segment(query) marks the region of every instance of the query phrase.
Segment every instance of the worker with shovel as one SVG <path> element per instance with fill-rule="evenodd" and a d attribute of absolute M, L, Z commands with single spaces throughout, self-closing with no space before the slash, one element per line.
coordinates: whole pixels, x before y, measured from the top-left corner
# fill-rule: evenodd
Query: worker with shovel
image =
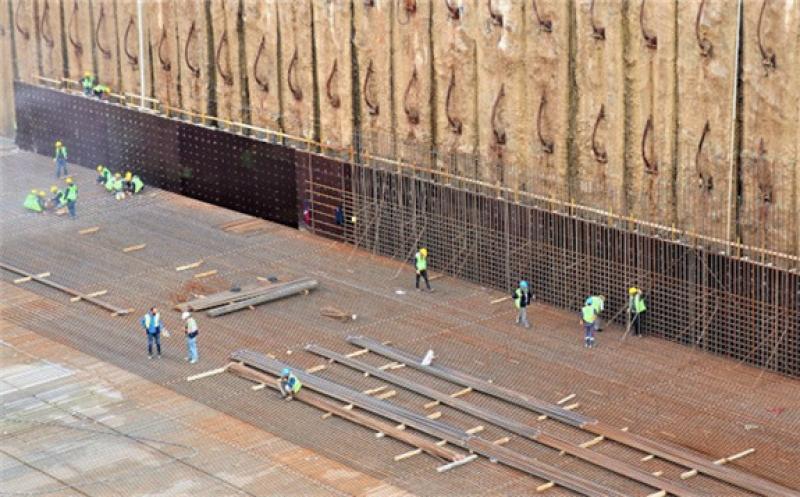
<path fill-rule="evenodd" d="M 636 287 L 631 287 L 629 290 L 629 298 L 628 309 L 630 324 L 628 329 L 633 326 L 634 332 L 634 336 L 640 337 L 642 336 L 641 329 L 642 321 L 647 308 L 641 290 Z"/>
<path fill-rule="evenodd" d="M 279 388 L 283 398 L 288 401 L 292 400 L 302 388 L 302 384 L 298 378 L 293 374 L 289 368 L 284 368 L 279 379 Z"/>

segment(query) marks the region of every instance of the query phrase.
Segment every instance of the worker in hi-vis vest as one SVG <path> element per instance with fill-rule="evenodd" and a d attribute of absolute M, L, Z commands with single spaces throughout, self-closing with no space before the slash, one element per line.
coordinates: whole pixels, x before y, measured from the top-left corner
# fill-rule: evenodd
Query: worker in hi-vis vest
<path fill-rule="evenodd" d="M 284 368 L 278 381 L 281 394 L 285 400 L 292 400 L 302 388 L 302 384 L 298 378 L 293 374 L 289 368 Z"/>
<path fill-rule="evenodd" d="M 629 297 L 628 310 L 631 326 L 634 331 L 634 336 L 642 336 L 641 330 L 643 318 L 647 308 L 641 290 L 635 287 L 631 287 L 629 290 Z"/>
<path fill-rule="evenodd" d="M 514 305 L 517 310 L 516 324 L 524 326 L 525 328 L 529 328 L 530 326 L 527 316 L 527 308 L 531 303 L 533 299 L 532 293 L 530 292 L 528 282 L 523 280 L 519 282 L 519 286 L 512 294 Z"/>
<path fill-rule="evenodd" d="M 66 148 L 60 140 L 55 142 L 55 148 L 54 161 L 56 165 L 56 178 L 60 179 L 62 170 L 63 170 L 64 175 L 68 175 L 67 166 L 67 161 L 68 157 Z"/>
<path fill-rule="evenodd" d="M 581 320 L 584 330 L 584 347 L 591 348 L 595 346 L 595 330 L 597 315 L 595 307 L 587 302 L 583 307 L 581 311 Z"/>
<path fill-rule="evenodd" d="M 601 320 L 599 316 L 604 310 L 605 296 L 601 295 L 594 295 L 587 298 L 586 303 L 587 305 L 591 305 L 595 310 L 595 313 L 597 317 L 595 321 L 595 332 L 599 332 L 602 331 L 602 324 Z"/>
<path fill-rule="evenodd" d="M 427 274 L 428 258 L 428 253 L 427 248 L 421 248 L 415 255 L 416 284 L 416 289 L 420 291 L 420 278 L 424 279 L 428 291 L 432 291 Z"/>
<path fill-rule="evenodd" d="M 98 165 L 96 169 L 98 173 L 97 181 L 96 179 L 97 184 L 105 185 L 111 175 L 111 171 L 103 165 Z"/>
<path fill-rule="evenodd" d="M 153 357 L 153 344 L 156 344 L 157 357 L 161 359 L 161 345 L 160 338 L 162 327 L 160 319 L 160 315 L 156 307 L 152 307 L 148 313 L 144 315 L 140 322 L 142 326 L 145 330 L 147 335 L 147 345 L 148 355 L 151 360 Z"/>
<path fill-rule="evenodd" d="M 38 194 L 38 191 L 34 189 L 28 194 L 24 200 L 23 206 L 27 209 L 33 212 L 41 213 L 43 210 Z"/>

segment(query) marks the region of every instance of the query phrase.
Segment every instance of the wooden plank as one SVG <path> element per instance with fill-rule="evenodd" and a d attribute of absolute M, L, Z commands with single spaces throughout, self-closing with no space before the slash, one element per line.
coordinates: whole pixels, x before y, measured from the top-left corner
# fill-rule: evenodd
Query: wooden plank
<path fill-rule="evenodd" d="M 30 281 L 34 278 L 31 276 L 25 276 L 27 277 L 18 278 L 14 280 L 13 281 L 14 284 L 18 284 Z"/>
<path fill-rule="evenodd" d="M 189 376 L 185 380 L 189 382 L 194 381 L 216 375 L 225 372 L 232 365 L 230 364 L 220 368 L 214 369 L 197 374 Z"/>
<path fill-rule="evenodd" d="M 78 231 L 79 235 L 84 235 L 94 233 L 100 230 L 100 226 L 96 226 L 84 229 Z"/>
<path fill-rule="evenodd" d="M 72 302 L 77 302 L 81 300 L 85 297 L 95 297 L 105 295 L 107 292 L 107 290 L 102 290 L 94 292 L 83 295 L 70 298 L 71 303 Z"/>
<path fill-rule="evenodd" d="M 126 253 L 127 253 L 144 249 L 146 247 L 146 243 L 142 244 L 140 244 L 126 247 L 121 250 Z"/>
<path fill-rule="evenodd" d="M 195 262 L 188 264 L 176 267 L 175 270 L 178 271 L 178 272 L 196 268 L 203 264 L 204 260 L 200 260 Z"/>
<path fill-rule="evenodd" d="M 218 274 L 218 270 L 214 269 L 215 270 L 205 271 L 207 272 L 198 273 L 193 276 L 195 279 L 199 279 Z"/>
<path fill-rule="evenodd" d="M 478 454 L 472 454 L 466 457 L 461 460 L 453 462 L 443 465 L 437 467 L 436 469 L 438 473 L 441 473 L 462 465 L 466 464 L 475 460 L 478 458 Z"/>

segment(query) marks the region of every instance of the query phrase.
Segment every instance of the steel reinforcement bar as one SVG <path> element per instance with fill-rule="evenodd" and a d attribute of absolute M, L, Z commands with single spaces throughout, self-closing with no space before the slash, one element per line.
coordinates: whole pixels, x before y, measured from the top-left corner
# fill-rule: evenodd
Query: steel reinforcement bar
<path fill-rule="evenodd" d="M 708 494 L 693 489 L 681 483 L 669 481 L 614 458 L 588 449 L 572 443 L 538 429 L 519 422 L 445 393 L 430 388 L 418 382 L 401 377 L 357 360 L 313 344 L 304 347 L 307 351 L 362 372 L 431 399 L 436 400 L 443 404 L 521 436 L 538 442 L 546 446 L 571 455 L 607 470 L 679 497 L 694 497 Z"/>
<path fill-rule="evenodd" d="M 557 405 L 545 402 L 454 369 L 437 364 L 426 366 L 421 365 L 422 358 L 365 337 L 347 337 L 348 342 L 395 361 L 458 385 L 464 386 L 518 406 L 561 421 L 573 426 L 674 463 L 694 470 L 735 486 L 769 497 L 798 497 L 797 492 L 769 480 L 728 467 L 715 464 L 704 456 L 686 448 L 647 438 L 627 432 L 592 418 L 575 414 Z"/>
<path fill-rule="evenodd" d="M 423 433 L 443 440 L 531 475 L 554 483 L 568 489 L 590 497 L 625 497 L 624 493 L 571 474 L 535 459 L 498 445 L 445 423 L 429 419 L 425 416 L 377 398 L 372 397 L 334 382 L 304 372 L 295 368 L 294 373 L 306 388 L 343 402 L 351 404 L 374 414 L 405 425 Z M 230 355 L 232 362 L 239 362 L 249 367 L 277 376 L 283 368 L 292 366 L 259 353 L 247 350 L 239 350 Z"/>

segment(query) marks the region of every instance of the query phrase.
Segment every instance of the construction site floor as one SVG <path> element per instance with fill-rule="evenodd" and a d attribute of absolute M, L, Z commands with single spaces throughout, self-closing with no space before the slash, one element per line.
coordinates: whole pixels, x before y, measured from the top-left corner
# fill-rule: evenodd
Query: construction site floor
<path fill-rule="evenodd" d="M 433 281 L 434 293 L 415 292 L 412 266 L 266 221 L 258 230 L 238 233 L 221 228 L 244 215 L 152 188 L 133 198 L 117 201 L 94 181 L 94 170 L 69 166 L 79 186 L 78 218 L 25 212 L 21 202 L 31 188 L 47 189 L 55 181 L 51 158 L 5 149 L 0 152 L 0 261 L 36 273 L 49 272 L 52 280 L 85 293 L 107 290 L 100 298 L 134 313 L 118 317 L 35 282 L 13 283 L 20 276 L 0 270 L 1 377 L 24 368 L 43 368 L 45 383 L 2 384 L 1 495 L 404 495 L 533 495 L 542 481 L 483 459 L 440 475 L 435 469 L 439 462 L 425 454 L 395 462 L 393 456 L 410 450 L 408 446 L 337 418 L 322 419 L 320 411 L 298 402 L 281 402 L 271 390 L 252 391 L 250 383 L 226 373 L 187 383 L 186 377 L 225 365 L 231 351 L 247 348 L 265 353 L 307 369 L 325 361 L 302 350 L 311 342 L 343 353 L 355 350 L 343 340 L 350 335 L 366 335 L 420 355 L 433 348 L 439 362 L 553 403 L 573 393 L 577 411 L 644 435 L 695 449 L 714 460 L 754 447 L 756 452 L 730 465 L 794 488 L 800 488 L 800 382 L 659 339 L 626 337 L 614 326 L 599 334 L 597 349 L 584 349 L 578 315 L 535 303 L 529 312 L 533 329 L 516 328 L 511 302 L 489 303 L 504 294 L 444 276 Z M 207 294 L 273 277 L 284 282 L 304 275 L 318 279 L 320 287 L 306 296 L 294 297 L 214 319 L 198 312 L 200 363 L 184 363 L 185 347 L 175 303 L 193 293 Z M 506 446 L 632 495 L 648 495 L 649 489 L 529 441 L 513 438 Z M 586 442 L 587 434 L 472 392 L 464 398 L 578 443 Z M 149 361 L 139 318 L 155 304 L 172 336 L 163 338 L 164 358 Z M 640 461 L 641 454 L 603 441 L 592 448 L 675 480 L 684 469 L 658 460 Z M 361 390 L 384 384 L 341 366 L 331 366 L 317 374 Z M 692 487 L 719 496 L 750 494 L 702 475 L 691 479 Z M 424 413 L 427 399 L 400 389 L 390 401 Z M 465 429 L 482 423 L 452 409 L 439 407 L 443 421 Z M 449 392 L 460 388 L 403 367 L 397 373 Z M 358 318 L 342 322 L 319 314 L 330 305 Z M 491 440 L 506 433 L 489 425 L 482 435 Z M 359 358 L 376 366 L 388 362 L 372 353 Z M 200 266 L 182 272 L 175 268 L 202 260 Z M 570 495 L 557 487 L 545 495 Z M 122 249 L 141 244 L 146 247 L 126 253 Z M 81 235 L 78 231 L 97 226 L 99 230 Z M 215 270 L 216 274 L 198 279 L 193 276 Z"/>

